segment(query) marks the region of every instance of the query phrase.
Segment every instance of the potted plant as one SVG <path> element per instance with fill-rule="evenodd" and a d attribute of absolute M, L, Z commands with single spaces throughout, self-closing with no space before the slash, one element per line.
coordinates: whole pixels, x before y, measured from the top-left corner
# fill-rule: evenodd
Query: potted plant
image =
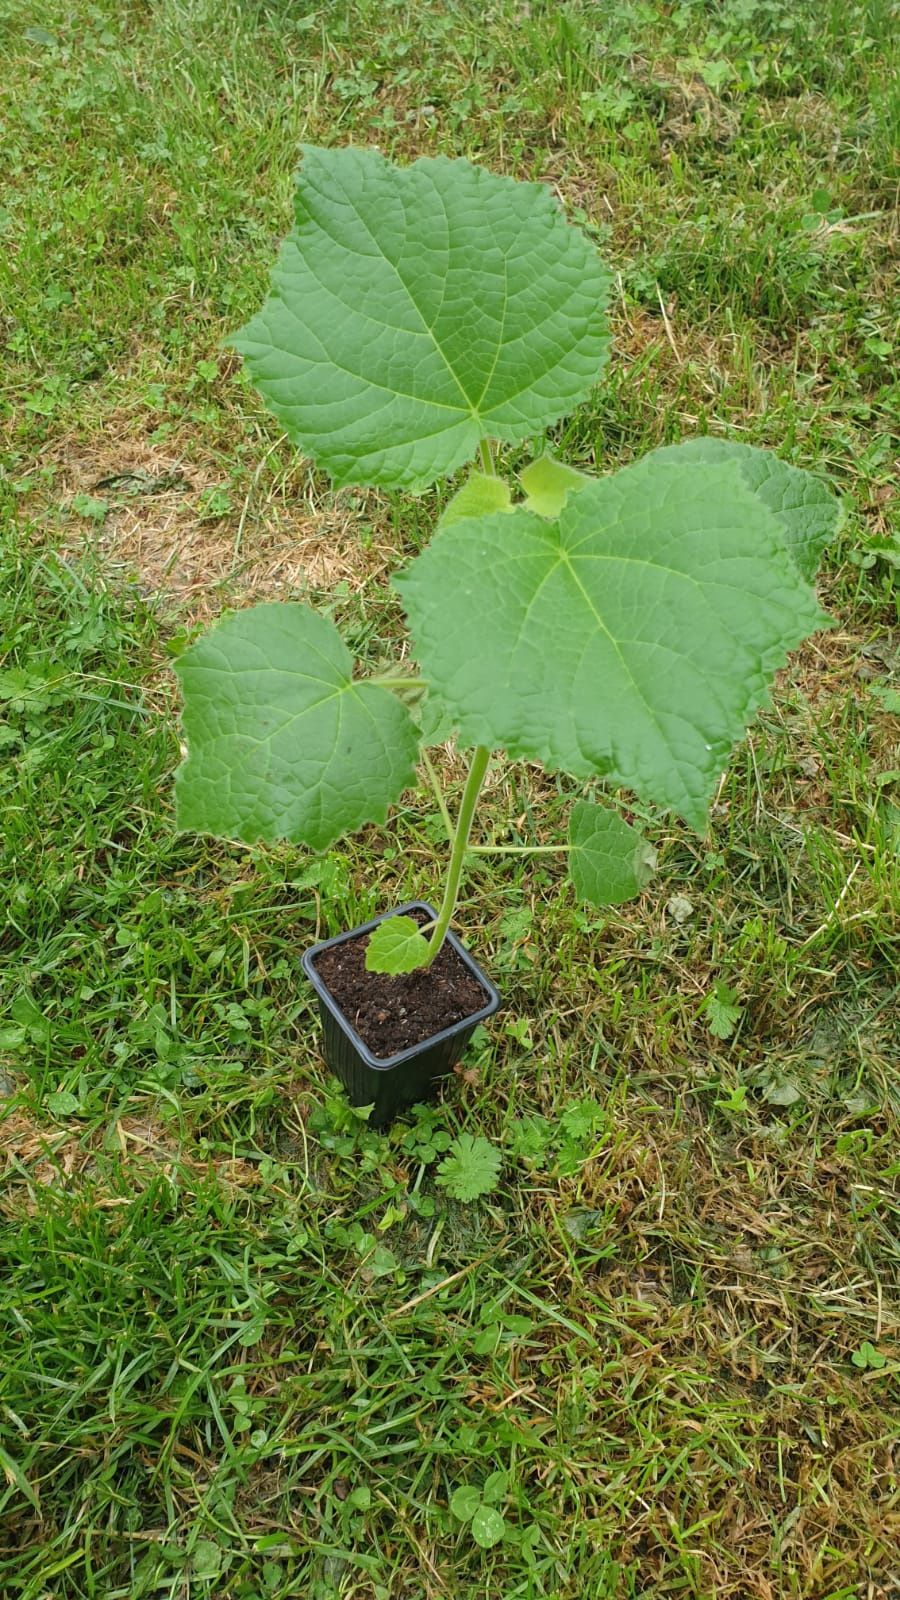
<path fill-rule="evenodd" d="M 289 437 L 340 484 L 420 491 L 474 461 L 473 469 L 444 511 L 432 542 L 397 576 L 417 665 L 362 678 L 331 620 L 298 603 L 264 604 L 226 616 L 179 659 L 186 757 L 175 782 L 179 826 L 251 843 L 284 839 L 322 851 L 345 832 L 385 818 L 420 766 L 436 787 L 450 853 L 440 904 L 404 906 L 307 952 L 302 962 L 320 997 L 329 1063 L 381 1122 L 449 1069 L 473 1027 L 500 1003 L 496 991 L 450 931 L 478 798 L 493 753 L 627 790 L 703 829 L 709 801 L 730 755 L 791 649 L 826 622 L 811 585 L 822 550 L 838 523 L 839 505 L 825 485 L 764 451 L 705 436 L 659 450 L 613 474 L 592 477 L 538 450 L 512 485 L 495 471 L 495 446 L 533 442 L 588 394 L 608 356 L 607 273 L 585 235 L 567 223 L 549 190 L 441 157 L 398 168 L 370 149 L 305 149 L 297 190 L 296 223 L 274 267 L 270 298 L 233 342 Z M 638 892 L 652 871 L 652 850 L 613 806 L 578 797 L 572 805 L 566 849 L 575 891 L 597 905 L 619 903 Z M 471 762 L 457 817 L 450 819 L 427 749 L 452 735 Z"/>

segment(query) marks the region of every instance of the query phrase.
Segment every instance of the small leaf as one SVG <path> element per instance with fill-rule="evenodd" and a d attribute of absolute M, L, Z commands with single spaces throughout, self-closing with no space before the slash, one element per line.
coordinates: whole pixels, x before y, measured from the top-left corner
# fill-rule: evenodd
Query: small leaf
<path fill-rule="evenodd" d="M 556 1172 L 563 1177 L 574 1175 L 587 1158 L 583 1140 L 570 1138 L 562 1142 L 557 1153 L 556 1164 Z"/>
<path fill-rule="evenodd" d="M 426 691 L 410 710 L 418 728 L 421 743 L 427 748 L 446 743 L 454 737 L 455 725 L 453 717 L 442 704 Z"/>
<path fill-rule="evenodd" d="M 525 508 L 547 518 L 558 516 L 570 495 L 577 492 L 592 482 L 590 476 L 554 459 L 547 454 L 530 463 L 519 475 L 519 480 L 526 493 Z"/>
<path fill-rule="evenodd" d="M 438 1168 L 436 1182 L 456 1200 L 468 1202 L 494 1190 L 498 1183 L 501 1164 L 500 1152 L 484 1136 L 474 1136 L 463 1133 L 453 1140 L 448 1154 Z"/>
<path fill-rule="evenodd" d="M 603 1127 L 606 1121 L 606 1112 L 599 1102 L 590 1097 L 585 1097 L 571 1104 L 560 1116 L 560 1127 L 567 1138 L 583 1140 L 591 1136 L 599 1129 Z"/>
<path fill-rule="evenodd" d="M 733 1089 L 727 1097 L 716 1099 L 715 1106 L 731 1114 L 742 1115 L 748 1111 L 747 1100 L 747 1086 L 742 1084 Z"/>
<path fill-rule="evenodd" d="M 473 472 L 447 504 L 438 523 L 438 528 L 448 527 L 464 518 L 511 510 L 511 497 L 509 485 L 498 475 Z"/>
<path fill-rule="evenodd" d="M 887 533 L 882 535 L 873 535 L 867 542 L 864 548 L 873 559 L 879 557 L 889 565 L 896 568 L 900 568 L 900 535 L 893 533 Z"/>
<path fill-rule="evenodd" d="M 25 1027 L 34 1042 L 45 1042 L 50 1036 L 51 1029 L 48 1020 L 42 1013 L 30 994 L 23 992 L 17 996 L 10 1007 L 10 1016 L 14 1022 Z"/>
<path fill-rule="evenodd" d="M 482 1503 L 480 1490 L 472 1486 L 462 1486 L 455 1490 L 450 1502 L 450 1510 L 457 1519 L 464 1522 L 470 1522 Z"/>
<path fill-rule="evenodd" d="M 787 1108 L 797 1103 L 801 1098 L 801 1093 L 798 1087 L 790 1081 L 773 1076 L 767 1083 L 763 1091 L 765 1100 L 769 1103 L 777 1106 Z"/>
<path fill-rule="evenodd" d="M 900 689 L 897 689 L 886 683 L 874 683 L 870 686 L 872 695 L 876 698 L 883 710 L 888 713 L 894 715 L 900 714 Z"/>
<path fill-rule="evenodd" d="M 224 1554 L 220 1546 L 209 1539 L 199 1539 L 194 1549 L 192 1561 L 192 1575 L 199 1580 L 210 1580 L 218 1577 L 222 1569 Z"/>
<path fill-rule="evenodd" d="M 492 1322 L 477 1336 L 473 1344 L 473 1350 L 476 1355 L 487 1357 L 492 1356 L 496 1351 L 500 1342 L 502 1331 L 499 1322 Z"/>
<path fill-rule="evenodd" d="M 295 603 L 265 603 L 225 617 L 173 664 L 184 690 L 183 728 L 189 754 L 175 776 L 178 827 L 251 843 L 284 839 L 322 850 L 344 833 L 371 821 L 384 822 L 388 807 L 412 780 L 419 741 L 414 723 L 399 699 L 375 682 L 354 680 L 351 656 L 331 621 L 308 608 Z"/>
<path fill-rule="evenodd" d="M 60 1091 L 46 1095 L 45 1104 L 51 1115 L 58 1118 L 68 1117 L 78 1112 L 80 1105 L 78 1098 L 69 1091 Z"/>
<path fill-rule="evenodd" d="M 866 1340 L 861 1343 L 859 1348 L 851 1354 L 851 1361 L 857 1368 L 862 1369 L 880 1370 L 886 1365 L 886 1357 L 874 1347 L 870 1341 Z"/>
<path fill-rule="evenodd" d="M 106 500 L 84 493 L 75 494 L 70 503 L 72 510 L 80 516 L 100 524 L 105 520 L 109 510 L 109 505 Z"/>
<path fill-rule="evenodd" d="M 483 1504 L 478 1507 L 471 1520 L 471 1529 L 474 1540 L 481 1547 L 486 1549 L 490 1548 L 502 1540 L 506 1531 L 506 1524 L 502 1515 L 492 1507 Z"/>
<path fill-rule="evenodd" d="M 428 940 L 423 936 L 417 923 L 407 915 L 389 917 L 377 926 L 369 937 L 366 952 L 365 963 L 367 971 L 389 974 L 407 973 L 425 965 L 428 959 L 429 947 Z"/>
<path fill-rule="evenodd" d="M 503 1325 L 507 1331 L 517 1338 L 524 1338 L 532 1331 L 534 1324 L 533 1319 L 514 1313 L 508 1313 L 503 1316 Z"/>
<path fill-rule="evenodd" d="M 569 871 L 578 896 L 598 906 L 620 904 L 634 897 L 650 880 L 656 867 L 656 853 L 640 833 L 609 808 L 585 802 L 577 802 L 572 808 L 569 824 Z"/>
<path fill-rule="evenodd" d="M 539 1115 L 535 1115 L 517 1119 L 510 1124 L 508 1131 L 508 1141 L 512 1155 L 533 1164 L 539 1164 L 552 1140 L 552 1132 L 548 1121 Z"/>
<path fill-rule="evenodd" d="M 496 1470 L 489 1475 L 484 1484 L 482 1492 L 482 1498 L 487 1505 L 497 1505 L 505 1498 L 508 1488 L 508 1472 L 501 1470 Z"/>
<path fill-rule="evenodd" d="M 724 982 L 717 980 L 711 992 L 705 999 L 701 1008 L 707 1017 L 709 1030 L 716 1037 L 722 1040 L 730 1039 L 743 1013 L 741 1007 L 737 1003 L 737 994 Z"/>
<path fill-rule="evenodd" d="M 676 895 L 667 900 L 666 911 L 679 926 L 683 925 L 694 915 L 694 905 L 686 896 Z"/>
<path fill-rule="evenodd" d="M 423 157 L 407 167 L 392 166 L 377 151 L 355 147 L 323 149 L 306 145 L 297 184 L 295 228 L 282 247 L 272 278 L 272 293 L 259 313 L 233 341 L 246 360 L 251 377 L 294 442 L 341 484 L 375 484 L 421 490 L 473 458 L 483 437 L 515 443 L 540 433 L 588 394 L 607 356 L 609 343 L 604 309 L 611 279 L 585 235 L 565 221 L 549 187 L 494 175 L 463 160 Z"/>
<path fill-rule="evenodd" d="M 365 1264 L 366 1272 L 374 1279 L 394 1273 L 398 1267 L 398 1261 L 392 1250 L 383 1245 L 377 1245 L 371 1253 L 366 1257 Z"/>
<path fill-rule="evenodd" d="M 586 1238 L 603 1220 L 606 1214 L 602 1211 L 594 1208 L 574 1207 L 563 1217 L 563 1225 L 567 1233 L 573 1238 L 580 1241 Z"/>

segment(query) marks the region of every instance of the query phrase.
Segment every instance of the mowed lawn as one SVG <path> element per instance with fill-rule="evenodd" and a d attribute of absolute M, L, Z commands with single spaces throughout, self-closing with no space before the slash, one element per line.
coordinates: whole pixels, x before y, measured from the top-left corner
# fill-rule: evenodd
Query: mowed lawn
<path fill-rule="evenodd" d="M 0 808 L 0 1593 L 4 1600 L 319 1600 L 890 1600 L 900 1594 L 900 1197 L 898 983 L 900 694 L 893 503 L 899 99 L 893 8 L 855 0 L 528 0 L 274 0 L 0 0 Z M 221 341 L 260 304 L 276 243 L 289 226 L 299 142 L 374 144 L 401 160 L 440 150 L 551 184 L 615 272 L 609 376 L 553 443 L 599 472 L 698 431 L 764 445 L 831 480 L 847 509 L 819 587 L 836 624 L 797 653 L 722 782 L 705 839 L 641 808 L 660 871 L 636 904 L 602 914 L 579 905 L 556 858 L 474 857 L 457 925 L 505 997 L 441 1101 L 379 1135 L 353 1114 L 319 1062 L 315 1013 L 297 961 L 305 944 L 435 888 L 443 866 L 441 820 L 427 791 L 407 795 L 392 821 L 326 853 L 231 848 L 174 832 L 170 778 L 180 752 L 172 658 L 203 622 L 252 596 L 301 598 L 328 611 L 369 667 L 393 659 L 402 624 L 389 576 L 423 544 L 450 484 L 420 499 L 332 489 L 289 448 Z M 498 842 L 557 838 L 575 786 L 498 762 L 480 811 L 481 834 Z M 433 1180 L 442 1149 L 458 1131 L 487 1134 L 504 1158 L 499 1188 L 474 1205 L 455 1204 Z M 450 1505 L 461 1487 L 503 1515 L 503 1538 L 486 1548 Z M 455 803 L 464 764 L 449 750 L 440 764 Z"/>

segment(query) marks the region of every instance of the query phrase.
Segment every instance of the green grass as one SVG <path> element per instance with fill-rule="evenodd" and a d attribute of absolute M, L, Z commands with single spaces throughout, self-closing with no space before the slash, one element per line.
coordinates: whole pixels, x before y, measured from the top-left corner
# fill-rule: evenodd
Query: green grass
<path fill-rule="evenodd" d="M 848 1599 L 900 1590 L 900 1515 L 894 1471 L 900 1362 L 897 700 L 895 569 L 886 558 L 897 396 L 892 295 L 900 108 L 890 6 L 876 3 L 484 4 L 56 4 L 0 0 L 5 176 L 0 218 L 0 690 L 2 931 L 0 935 L 0 1593 L 12 1600 L 427 1600 Z M 563 431 L 570 458 L 604 468 L 699 428 L 730 433 L 826 473 L 846 498 L 848 518 L 820 585 L 839 626 L 797 655 L 725 779 L 705 841 L 651 814 L 661 873 L 639 904 L 605 916 L 577 907 L 555 859 L 474 858 L 457 924 L 502 989 L 506 1004 L 439 1105 L 378 1135 L 354 1117 L 323 1073 L 298 953 L 308 943 L 437 884 L 441 826 L 427 797 L 409 795 L 395 821 L 325 854 L 238 850 L 174 834 L 170 776 L 179 755 L 170 654 L 230 597 L 290 592 L 330 609 L 367 663 L 391 657 L 400 619 L 386 576 L 429 535 L 437 499 L 338 494 L 294 458 L 219 344 L 260 301 L 275 242 L 287 226 L 297 141 L 352 139 L 407 157 L 441 149 L 554 183 L 617 272 L 611 377 Z M 572 791 L 525 768 L 497 769 L 479 823 L 495 840 L 556 839 Z M 434 1183 L 438 1146 L 459 1130 L 490 1135 L 505 1161 L 497 1193 L 462 1207 Z M 454 1491 L 492 1476 L 507 1537 L 483 1551 L 449 1508 Z M 716 1038 L 705 1003 L 718 983 L 734 994 L 734 1034 Z"/>

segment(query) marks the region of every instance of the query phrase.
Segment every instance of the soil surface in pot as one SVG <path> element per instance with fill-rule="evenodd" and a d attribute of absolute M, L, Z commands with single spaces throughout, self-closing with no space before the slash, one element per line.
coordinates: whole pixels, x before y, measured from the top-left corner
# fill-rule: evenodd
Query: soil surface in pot
<path fill-rule="evenodd" d="M 480 1010 L 487 1003 L 488 995 L 447 941 L 430 968 L 394 976 L 369 972 L 364 968 L 368 934 L 326 950 L 315 959 L 315 966 L 338 1006 L 372 1053 L 380 1057 L 388 1057 L 416 1045 Z M 420 923 L 428 920 L 422 914 L 413 914 Z"/>

